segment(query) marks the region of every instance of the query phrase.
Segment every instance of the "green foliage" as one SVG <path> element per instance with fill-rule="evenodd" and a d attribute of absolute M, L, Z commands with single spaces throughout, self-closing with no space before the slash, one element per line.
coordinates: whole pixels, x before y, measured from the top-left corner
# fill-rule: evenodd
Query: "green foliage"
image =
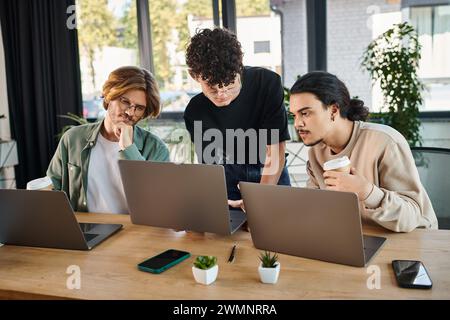
<path fill-rule="evenodd" d="M 259 258 L 262 264 L 262 267 L 267 268 L 275 268 L 278 260 L 278 255 L 275 253 L 274 252 L 272 256 L 270 251 L 264 251 L 264 253 L 261 253 Z"/>
<path fill-rule="evenodd" d="M 421 143 L 421 138 L 419 133 L 420 123 L 418 119 L 419 107 L 423 103 L 422 94 L 424 86 L 418 77 L 417 70 L 421 55 L 420 52 L 421 48 L 418 39 L 417 33 L 413 27 L 407 23 L 401 23 L 395 25 L 370 43 L 363 55 L 361 66 L 367 70 L 372 78 L 374 84 L 379 80 L 384 99 L 384 104 L 382 113 L 372 115 L 371 118 L 376 118 L 377 122 L 389 125 L 396 129 L 403 134 L 410 145 L 413 146 Z"/>
<path fill-rule="evenodd" d="M 149 1 L 150 7 L 149 9 L 151 21 L 153 59 L 155 70 L 155 76 L 160 86 L 164 89 L 165 83 L 174 75 L 170 65 L 167 44 L 171 42 L 172 30 L 177 25 L 176 0 L 158 0 L 158 1 Z M 120 20 L 121 29 L 123 30 L 121 40 L 119 44 L 123 47 L 128 48 L 138 49 L 138 33 L 137 14 L 136 1 L 132 0 L 127 8 L 124 15 Z"/>
<path fill-rule="evenodd" d="M 172 38 L 172 31 L 176 25 L 176 19 L 178 18 L 177 9 L 177 0 L 158 0 L 156 1 L 150 1 L 150 12 L 152 35 L 153 59 L 154 59 L 155 73 L 156 78 L 160 86 L 164 88 L 166 82 L 168 82 L 173 75 L 173 72 L 170 65 L 167 44 L 171 42 Z"/>
<path fill-rule="evenodd" d="M 80 47 L 80 51 L 82 55 L 87 57 L 89 64 L 89 71 L 93 87 L 96 88 L 96 84 L 95 79 L 96 75 L 94 65 L 96 51 L 106 46 L 111 46 L 115 45 L 115 39 L 116 21 L 113 14 L 108 7 L 108 0 L 80 0 L 78 2 L 79 8 L 79 12 L 77 20 L 78 36 Z"/>
<path fill-rule="evenodd" d="M 129 5 L 125 8 L 124 15 L 120 18 L 119 23 L 122 30 L 121 39 L 119 43 L 121 47 L 133 49 L 138 49 L 138 31 L 137 12 L 136 1 L 132 0 Z"/>
<path fill-rule="evenodd" d="M 236 13 L 237 17 L 246 16 L 250 16 L 269 15 L 271 10 L 270 9 L 270 1 L 268 0 L 239 0 L 237 1 L 236 2 Z"/>
<path fill-rule="evenodd" d="M 187 45 L 189 41 L 190 37 L 188 25 L 188 15 L 190 14 L 194 16 L 212 19 L 213 17 L 212 4 L 212 0 L 187 0 L 182 7 L 177 19 L 176 28 L 178 32 L 179 42 L 178 50 L 185 51 Z M 219 3 L 220 6 L 220 0 Z"/>
<path fill-rule="evenodd" d="M 84 117 L 80 116 L 70 113 L 66 114 L 68 115 L 58 115 L 58 117 L 68 119 L 73 121 L 77 123 L 77 125 L 87 124 L 88 122 Z M 60 140 L 64 133 L 70 129 L 71 128 L 75 126 L 76 125 L 67 125 L 63 127 L 61 131 L 57 136 L 58 141 Z"/>
<path fill-rule="evenodd" d="M 198 256 L 194 262 L 194 266 L 199 269 L 206 270 L 211 268 L 217 264 L 217 258 L 214 256 Z"/>

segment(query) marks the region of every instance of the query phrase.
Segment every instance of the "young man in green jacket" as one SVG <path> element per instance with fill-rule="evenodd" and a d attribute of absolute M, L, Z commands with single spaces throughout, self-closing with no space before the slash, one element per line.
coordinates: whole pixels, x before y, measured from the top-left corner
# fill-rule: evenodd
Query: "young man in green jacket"
<path fill-rule="evenodd" d="M 127 204 L 121 180 L 118 164 L 118 159 L 138 160 L 169 161 L 169 152 L 164 143 L 157 137 L 151 133 L 138 127 L 136 123 L 142 119 L 150 116 L 155 117 L 160 114 L 160 103 L 158 87 L 154 78 L 147 70 L 136 67 L 121 67 L 110 74 L 103 88 L 104 107 L 107 111 L 105 119 L 100 122 L 75 127 L 66 132 L 61 139 L 47 171 L 47 176 L 51 178 L 55 190 L 65 191 L 75 211 L 103 212 L 108 213 L 128 213 Z"/>

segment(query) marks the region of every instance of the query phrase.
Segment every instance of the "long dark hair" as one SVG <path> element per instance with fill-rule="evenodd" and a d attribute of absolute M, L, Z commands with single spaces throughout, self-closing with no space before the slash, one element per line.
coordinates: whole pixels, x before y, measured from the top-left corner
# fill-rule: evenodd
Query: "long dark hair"
<path fill-rule="evenodd" d="M 366 121 L 369 114 L 369 109 L 364 106 L 364 102 L 359 99 L 351 98 L 348 90 L 344 83 L 334 75 L 323 71 L 315 71 L 306 74 L 298 79 L 294 84 L 290 90 L 290 94 L 303 93 L 312 93 L 322 102 L 325 108 L 335 103 L 339 107 L 340 117 L 354 121 Z"/>

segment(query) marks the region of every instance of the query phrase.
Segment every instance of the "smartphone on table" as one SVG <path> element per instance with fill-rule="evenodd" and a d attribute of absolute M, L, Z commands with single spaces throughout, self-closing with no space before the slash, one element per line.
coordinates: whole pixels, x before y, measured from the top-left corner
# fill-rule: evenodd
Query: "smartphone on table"
<path fill-rule="evenodd" d="M 190 253 L 188 252 L 173 249 L 169 249 L 142 262 L 138 264 L 138 269 L 142 271 L 159 274 L 160 273 L 190 257 Z"/>
<path fill-rule="evenodd" d="M 392 264 L 397 282 L 400 287 L 407 288 L 429 289 L 432 288 L 432 281 L 425 267 L 422 262 L 418 261 L 410 260 L 393 260 Z"/>

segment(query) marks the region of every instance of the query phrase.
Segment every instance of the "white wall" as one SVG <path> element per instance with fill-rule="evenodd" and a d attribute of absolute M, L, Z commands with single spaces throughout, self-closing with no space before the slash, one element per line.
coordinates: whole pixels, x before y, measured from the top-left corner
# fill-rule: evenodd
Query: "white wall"
<path fill-rule="evenodd" d="M 273 71 L 276 71 L 276 67 L 281 67 L 281 41 L 280 18 L 273 13 L 269 16 L 259 17 L 237 17 L 237 35 L 240 42 L 241 42 L 244 55 L 243 59 L 244 65 L 257 66 L 263 66 L 267 67 Z M 270 53 L 254 53 L 254 41 L 270 41 Z"/>

